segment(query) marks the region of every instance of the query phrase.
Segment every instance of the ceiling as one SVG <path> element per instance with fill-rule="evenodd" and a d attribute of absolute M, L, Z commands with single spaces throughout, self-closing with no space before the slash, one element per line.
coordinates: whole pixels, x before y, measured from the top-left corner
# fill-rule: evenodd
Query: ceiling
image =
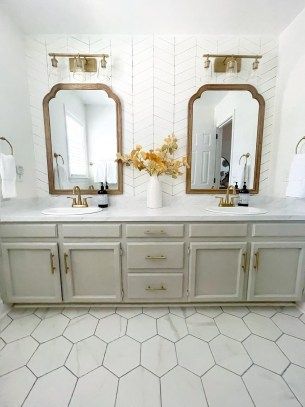
<path fill-rule="evenodd" d="M 290 23 L 305 6 L 305 0 L 152 0 L 11 0 L 0 0 L 0 5 L 24 32 L 30 34 L 60 34 L 64 33 L 105 34 L 149 34 L 153 33 L 166 34 L 204 34 L 217 35 L 221 34 L 232 35 L 277 35 L 290 24 Z"/>

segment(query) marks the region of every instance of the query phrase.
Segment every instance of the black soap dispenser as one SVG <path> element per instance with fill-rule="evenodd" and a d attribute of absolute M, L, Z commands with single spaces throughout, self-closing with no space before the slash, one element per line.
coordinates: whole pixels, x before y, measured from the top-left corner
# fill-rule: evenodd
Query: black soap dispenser
<path fill-rule="evenodd" d="M 239 191 L 239 195 L 238 206 L 242 206 L 247 207 L 249 206 L 249 190 L 247 188 L 246 182 L 244 182 L 243 188 Z"/>
<path fill-rule="evenodd" d="M 109 207 L 108 206 L 108 195 L 107 191 L 104 186 L 103 182 L 102 181 L 100 190 L 98 190 L 98 196 L 99 194 L 98 203 L 98 207 L 103 208 Z"/>

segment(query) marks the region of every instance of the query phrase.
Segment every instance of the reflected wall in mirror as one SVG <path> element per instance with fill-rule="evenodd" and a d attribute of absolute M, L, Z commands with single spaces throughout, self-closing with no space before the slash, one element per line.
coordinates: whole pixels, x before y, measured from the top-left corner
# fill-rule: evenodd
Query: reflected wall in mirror
<path fill-rule="evenodd" d="M 187 178 L 186 193 L 219 193 L 224 192 L 228 186 L 237 183 L 240 189 L 245 181 L 251 193 L 258 193 L 263 132 L 264 115 L 265 105 L 263 97 L 257 92 L 256 88 L 250 85 L 213 85 L 209 84 L 201 87 L 190 99 L 188 109 L 188 156 L 190 167 L 187 171 Z"/>
<path fill-rule="evenodd" d="M 74 186 L 78 185 L 84 193 L 95 194 L 100 187 L 100 182 L 109 184 L 109 193 L 117 194 L 122 193 L 122 165 L 116 162 L 116 154 L 122 152 L 122 127 L 120 99 L 112 91 L 108 86 L 101 84 L 56 84 L 45 97 L 43 102 L 46 140 L 48 168 L 49 190 L 51 194 L 64 194 L 71 193 Z"/>

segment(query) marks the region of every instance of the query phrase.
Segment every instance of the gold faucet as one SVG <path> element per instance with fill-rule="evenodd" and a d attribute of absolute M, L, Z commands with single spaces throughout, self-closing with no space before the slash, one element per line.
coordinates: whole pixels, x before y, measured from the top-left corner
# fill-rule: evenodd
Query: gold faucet
<path fill-rule="evenodd" d="M 221 207 L 233 207 L 235 206 L 234 199 L 238 198 L 237 197 L 235 186 L 231 185 L 227 187 L 225 198 L 223 197 L 218 196 L 215 198 L 220 198 L 220 200 L 218 206 Z M 230 193 L 231 191 L 233 196 L 230 196 Z"/>
<path fill-rule="evenodd" d="M 68 197 L 68 199 L 72 199 L 72 207 L 79 208 L 83 208 L 88 207 L 88 204 L 87 199 L 89 198 L 83 197 L 82 197 L 80 188 L 79 186 L 75 186 L 73 189 L 73 195 L 77 195 L 77 197 Z"/>

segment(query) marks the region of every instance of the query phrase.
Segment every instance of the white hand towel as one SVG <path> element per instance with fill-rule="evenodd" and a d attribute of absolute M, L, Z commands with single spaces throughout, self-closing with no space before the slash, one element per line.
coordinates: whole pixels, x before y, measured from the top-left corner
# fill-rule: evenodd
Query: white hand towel
<path fill-rule="evenodd" d="M 113 161 L 107 161 L 107 167 L 106 180 L 109 185 L 112 184 L 116 184 L 117 182 L 117 163 Z"/>
<path fill-rule="evenodd" d="M 240 189 L 243 187 L 245 181 L 248 186 L 249 182 L 250 166 L 249 164 L 240 164 L 238 167 L 238 171 L 237 182 Z"/>
<path fill-rule="evenodd" d="M 3 198 L 12 198 L 16 197 L 16 166 L 15 159 L 13 155 L 7 155 L 0 153 L 0 173 L 2 181 L 2 194 Z"/>
<path fill-rule="evenodd" d="M 305 154 L 296 154 L 293 159 L 291 165 L 287 188 L 286 191 L 286 196 L 291 197 L 301 198 L 305 198 Z"/>
<path fill-rule="evenodd" d="M 96 161 L 94 172 L 94 182 L 106 182 L 107 172 L 107 162 L 105 161 L 98 161 L 97 163 Z"/>

